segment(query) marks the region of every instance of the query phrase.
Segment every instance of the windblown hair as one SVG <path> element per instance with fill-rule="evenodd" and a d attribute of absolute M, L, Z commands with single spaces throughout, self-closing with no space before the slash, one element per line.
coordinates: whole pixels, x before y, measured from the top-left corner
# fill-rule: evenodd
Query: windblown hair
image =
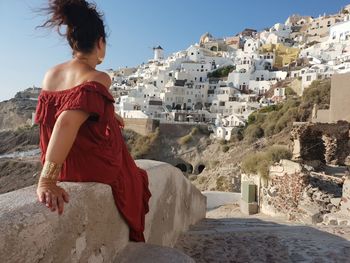
<path fill-rule="evenodd" d="M 67 40 L 73 51 L 79 51 L 85 53 L 90 53 L 93 49 L 97 41 L 101 36 L 105 42 L 106 38 L 105 28 L 103 20 L 103 15 L 96 10 L 96 6 L 84 0 L 49 0 L 49 6 L 42 9 L 49 17 L 49 19 L 39 27 L 56 28 L 58 33 L 62 36 L 66 36 Z M 66 32 L 62 34 L 61 29 L 62 26 L 66 26 Z"/>

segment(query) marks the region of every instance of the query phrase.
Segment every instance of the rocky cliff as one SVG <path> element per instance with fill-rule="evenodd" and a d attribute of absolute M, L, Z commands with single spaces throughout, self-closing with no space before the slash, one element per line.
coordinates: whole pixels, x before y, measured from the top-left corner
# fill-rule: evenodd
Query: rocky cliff
<path fill-rule="evenodd" d="M 26 125 L 31 125 L 32 113 L 35 112 L 37 102 L 35 99 L 19 98 L 15 98 L 0 102 L 0 131 L 9 130 L 13 130 Z"/>

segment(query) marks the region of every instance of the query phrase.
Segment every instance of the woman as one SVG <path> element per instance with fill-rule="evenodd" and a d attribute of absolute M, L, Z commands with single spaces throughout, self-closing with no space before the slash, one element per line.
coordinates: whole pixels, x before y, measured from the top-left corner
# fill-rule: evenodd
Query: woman
<path fill-rule="evenodd" d="M 57 185 L 57 181 L 94 182 L 110 184 L 116 206 L 130 227 L 130 241 L 145 241 L 143 235 L 145 214 L 149 211 L 148 202 L 151 194 L 148 188 L 148 179 L 146 171 L 137 167 L 129 153 L 121 133 L 124 123 L 120 116 L 115 116 L 114 105 L 114 99 L 107 89 L 111 84 L 111 79 L 107 74 L 96 70 L 95 67 L 102 62 L 105 55 L 106 45 L 106 36 L 102 16 L 97 12 L 95 7 L 84 0 L 54 0 L 49 2 L 49 7 L 45 9 L 50 17 L 41 27 L 57 28 L 58 32 L 62 35 L 60 29 L 62 25 L 67 27 L 65 35 L 72 50 L 73 58 L 48 70 L 43 80 L 41 92 L 39 96 L 35 120 L 40 126 L 40 137 L 41 159 L 43 167 L 38 184 L 37 191 L 38 199 L 52 211 L 57 210 L 59 214 L 63 214 L 64 202 L 68 203 L 69 198 L 68 194 L 64 189 Z"/>

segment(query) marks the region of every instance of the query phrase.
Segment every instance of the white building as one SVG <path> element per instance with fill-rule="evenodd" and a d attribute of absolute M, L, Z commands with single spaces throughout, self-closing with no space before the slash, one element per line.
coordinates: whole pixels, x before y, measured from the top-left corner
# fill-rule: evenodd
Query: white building
<path fill-rule="evenodd" d="M 329 41 L 332 42 L 338 42 L 350 40 L 350 15 L 346 15 L 344 18 L 344 21 L 336 24 L 330 27 Z"/>

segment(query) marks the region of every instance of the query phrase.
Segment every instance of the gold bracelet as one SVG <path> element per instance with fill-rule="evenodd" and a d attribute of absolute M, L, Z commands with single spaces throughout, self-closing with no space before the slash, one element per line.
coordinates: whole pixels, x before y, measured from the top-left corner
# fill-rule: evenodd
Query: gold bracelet
<path fill-rule="evenodd" d="M 58 164 L 50 161 L 45 161 L 41 174 L 41 177 L 47 178 L 51 180 L 57 180 L 62 167 L 62 164 Z"/>

